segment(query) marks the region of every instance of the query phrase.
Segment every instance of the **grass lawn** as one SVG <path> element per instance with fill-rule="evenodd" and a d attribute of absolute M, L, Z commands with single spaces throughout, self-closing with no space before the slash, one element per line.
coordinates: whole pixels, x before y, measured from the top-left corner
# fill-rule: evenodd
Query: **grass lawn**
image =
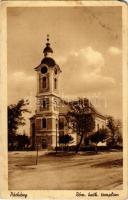
<path fill-rule="evenodd" d="M 12 190 L 105 190 L 122 189 L 123 180 L 122 157 L 122 152 L 100 152 L 98 155 L 94 154 L 84 153 L 76 155 L 66 155 L 58 152 L 58 155 L 52 154 L 45 154 L 41 150 L 39 153 L 38 165 L 35 165 L 36 156 L 36 152 L 10 152 L 8 157 L 9 161 L 9 189 Z"/>

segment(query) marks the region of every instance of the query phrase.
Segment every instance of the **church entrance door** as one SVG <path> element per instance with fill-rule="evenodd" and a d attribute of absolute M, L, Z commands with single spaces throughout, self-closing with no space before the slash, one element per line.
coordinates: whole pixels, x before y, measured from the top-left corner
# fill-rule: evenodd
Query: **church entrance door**
<path fill-rule="evenodd" d="M 42 148 L 45 149 L 47 148 L 47 142 L 46 138 L 43 138 L 42 141 Z"/>

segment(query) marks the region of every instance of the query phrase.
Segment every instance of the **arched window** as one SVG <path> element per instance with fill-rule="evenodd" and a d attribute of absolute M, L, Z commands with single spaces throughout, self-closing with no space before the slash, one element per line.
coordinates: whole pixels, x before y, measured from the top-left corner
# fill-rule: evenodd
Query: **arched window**
<path fill-rule="evenodd" d="M 59 121 L 59 130 L 63 130 L 64 128 L 64 118 L 60 118 Z"/>
<path fill-rule="evenodd" d="M 99 130 L 99 124 L 97 124 L 97 130 Z"/>
<path fill-rule="evenodd" d="M 42 119 L 38 118 L 36 120 L 35 126 L 37 130 L 40 130 L 41 128 L 41 120 Z"/>
<path fill-rule="evenodd" d="M 48 110 L 49 108 L 49 98 L 44 98 L 40 100 L 40 111 Z"/>
<path fill-rule="evenodd" d="M 46 118 L 43 118 L 42 121 L 42 128 L 46 128 L 47 127 L 47 123 Z"/>
<path fill-rule="evenodd" d="M 54 82 L 54 89 L 57 89 L 57 79 L 55 77 Z"/>
<path fill-rule="evenodd" d="M 46 88 L 47 84 L 46 83 L 46 77 L 43 77 L 42 82 L 42 88 Z"/>

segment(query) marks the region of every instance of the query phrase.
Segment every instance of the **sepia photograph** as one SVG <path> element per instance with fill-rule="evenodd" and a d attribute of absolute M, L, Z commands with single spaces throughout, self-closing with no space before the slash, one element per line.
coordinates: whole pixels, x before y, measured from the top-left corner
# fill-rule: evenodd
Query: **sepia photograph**
<path fill-rule="evenodd" d="M 10 192 L 10 198 L 27 198 L 27 190 L 32 191 L 75 191 L 75 198 L 104 198 L 109 197 L 119 199 L 119 193 L 114 191 L 123 191 L 124 185 L 124 154 L 123 156 L 125 135 L 124 122 L 124 72 L 123 61 L 124 57 L 123 22 L 123 8 L 122 3 L 115 5 L 98 5 L 92 6 L 79 2 L 75 4 L 69 2 L 66 6 L 59 4 L 39 6 L 15 6 L 11 5 L 6 8 L 7 39 L 7 120 L 8 182 L 8 189 Z M 100 197 L 97 191 L 101 190 Z M 52 198 L 52 194 L 48 198 Z"/>

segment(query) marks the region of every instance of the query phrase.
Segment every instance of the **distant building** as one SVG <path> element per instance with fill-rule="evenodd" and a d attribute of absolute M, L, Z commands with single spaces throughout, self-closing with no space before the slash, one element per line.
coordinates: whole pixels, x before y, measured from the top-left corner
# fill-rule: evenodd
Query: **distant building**
<path fill-rule="evenodd" d="M 37 100 L 37 106 L 36 110 L 35 115 L 30 118 L 30 132 L 32 140 L 32 144 L 33 148 L 36 148 L 37 143 L 38 144 L 40 148 L 45 149 L 45 148 L 49 149 L 53 149 L 57 146 L 59 146 L 59 135 L 68 134 L 66 133 L 72 134 L 72 137 L 74 137 L 74 141 L 72 145 L 76 145 L 79 139 L 77 133 L 72 133 L 68 128 L 66 125 L 66 119 L 65 117 L 70 108 L 69 107 L 69 106 L 64 100 L 60 98 L 59 93 L 59 81 L 61 72 L 62 72 L 59 66 L 53 58 L 52 56 L 53 52 L 52 48 L 50 47 L 49 38 L 48 36 L 46 46 L 43 51 L 44 56 L 40 64 L 34 69 L 37 73 L 37 92 L 36 96 Z M 91 108 L 90 112 L 92 112 L 95 118 L 95 131 L 100 128 L 104 128 L 106 125 L 106 118 L 95 110 L 95 109 L 91 104 Z"/>

